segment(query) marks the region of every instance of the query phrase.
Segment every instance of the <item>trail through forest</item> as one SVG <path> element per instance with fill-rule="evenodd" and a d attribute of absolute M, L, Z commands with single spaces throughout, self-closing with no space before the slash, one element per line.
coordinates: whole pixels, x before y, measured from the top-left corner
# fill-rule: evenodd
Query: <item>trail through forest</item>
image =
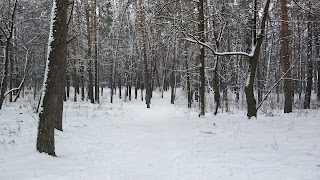
<path fill-rule="evenodd" d="M 188 179 L 192 180 L 201 179 L 240 179 L 247 180 L 251 179 L 314 180 L 320 179 L 320 116 L 318 110 L 312 110 L 297 112 L 290 114 L 274 113 L 273 117 L 264 115 L 260 115 L 257 119 L 248 120 L 244 112 L 234 112 L 221 114 L 214 116 L 208 113 L 205 117 L 199 118 L 196 109 L 192 110 L 185 108 L 178 103 L 174 106 L 170 104 L 169 94 L 165 94 L 165 98 L 161 99 L 160 94 L 154 93 L 151 103 L 151 108 L 147 110 L 145 102 L 137 100 L 129 101 L 118 100 L 113 104 L 109 104 L 107 97 L 101 105 L 86 103 L 76 103 L 71 101 L 65 102 L 64 127 L 64 132 L 56 131 L 56 152 L 58 157 L 53 157 L 37 153 L 35 148 L 37 129 L 37 115 L 33 113 L 32 108 L 29 101 L 21 100 L 20 104 L 8 104 L 0 113 L 0 179 L 42 180 L 47 179 L 108 179 L 112 180 L 137 179 L 168 179 Z"/>

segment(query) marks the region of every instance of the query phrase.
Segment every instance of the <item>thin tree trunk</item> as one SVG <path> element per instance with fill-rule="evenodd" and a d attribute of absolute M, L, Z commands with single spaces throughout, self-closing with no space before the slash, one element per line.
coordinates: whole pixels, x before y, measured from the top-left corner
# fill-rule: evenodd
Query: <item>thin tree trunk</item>
<path fill-rule="evenodd" d="M 304 109 L 310 109 L 311 96 L 313 81 L 313 69 L 312 52 L 312 32 L 313 34 L 311 20 L 312 20 L 310 12 L 309 11 L 309 16 L 307 25 L 308 29 L 308 38 L 307 55 L 307 85 L 305 94 L 304 105 Z M 309 4 L 311 8 L 311 4 L 309 0 Z"/>
<path fill-rule="evenodd" d="M 74 59 L 72 61 L 73 66 L 72 70 L 74 87 L 74 102 L 77 102 L 77 94 L 79 94 L 79 81 L 77 73 L 77 54 L 76 49 L 74 44 L 73 46 L 73 53 Z"/>
<path fill-rule="evenodd" d="M 146 91 L 145 98 L 147 106 L 147 108 L 150 108 L 151 98 L 151 91 L 150 76 L 149 71 L 148 52 L 148 41 L 147 28 L 145 22 L 145 16 L 143 0 L 139 0 L 139 12 L 139 20 L 141 24 L 142 46 L 142 53 L 144 65 L 144 84 Z"/>
<path fill-rule="evenodd" d="M 97 33 L 98 29 L 97 31 L 97 0 L 95 0 L 94 3 L 94 38 L 95 44 L 94 42 L 95 48 L 95 58 L 94 56 L 95 62 L 94 61 L 95 69 L 95 99 L 96 103 L 99 103 L 100 99 L 99 93 L 99 67 L 98 56 L 99 52 L 98 48 Z"/>
<path fill-rule="evenodd" d="M 86 16 L 87 30 L 87 35 L 88 47 L 87 51 L 88 69 L 88 99 L 90 99 L 91 103 L 94 103 L 93 84 L 92 66 L 92 56 L 91 52 L 92 46 L 91 32 L 90 23 L 90 11 L 89 4 L 88 0 L 85 0 L 85 12 Z"/>
<path fill-rule="evenodd" d="M 187 87 L 187 96 L 188 104 L 188 108 L 191 108 L 192 104 L 192 97 L 190 78 L 189 66 L 188 53 L 188 46 L 186 42 L 185 45 L 185 63 L 186 67 L 187 83 L 186 81 Z"/>
<path fill-rule="evenodd" d="M 14 59 L 13 50 L 13 46 L 11 46 L 12 48 L 10 55 L 10 84 L 9 86 L 10 90 L 13 89 L 13 76 L 14 72 L 13 74 L 14 68 L 13 69 L 14 65 Z M 9 97 L 9 102 L 12 102 L 13 100 L 13 92 L 14 91 L 10 92 Z"/>
<path fill-rule="evenodd" d="M 175 75 L 176 77 L 175 73 L 174 68 L 175 70 L 176 56 L 176 40 L 174 40 L 173 51 L 172 67 L 170 68 L 172 69 L 170 77 L 171 94 L 171 104 L 174 104 L 175 98 L 175 80 L 176 82 Z"/>
<path fill-rule="evenodd" d="M 219 57 L 217 56 L 216 62 L 214 68 L 214 75 L 213 79 L 214 87 L 214 94 L 215 108 L 214 115 L 217 115 L 218 111 L 218 109 L 220 106 L 220 93 L 219 80 L 218 69 Z"/>
<path fill-rule="evenodd" d="M 205 68 L 205 50 L 203 46 L 201 46 L 200 51 L 200 89 L 199 93 L 200 97 L 200 111 L 199 116 L 204 115 L 205 115 Z M 198 17 L 198 21 L 199 41 L 203 43 L 205 42 L 205 29 L 204 8 L 204 0 L 199 0 L 198 5 L 198 10 L 199 14 Z"/>
<path fill-rule="evenodd" d="M 11 40 L 13 36 L 14 24 L 15 15 L 16 11 L 17 4 L 17 0 L 16 0 L 14 4 L 13 12 L 12 13 L 11 18 L 11 22 L 10 26 L 9 33 L 8 37 L 6 37 L 5 51 L 4 54 L 5 58 L 4 71 L 4 76 L 1 83 L 0 98 L 0 108 L 1 110 L 4 101 L 5 95 L 5 91 L 7 87 L 8 76 L 9 56 L 9 49 L 11 44 Z M 1 30 L 3 31 L 2 28 Z"/>
<path fill-rule="evenodd" d="M 315 25 L 316 30 L 315 37 L 316 35 L 315 40 L 315 44 L 316 54 L 318 58 L 317 61 L 317 96 L 318 106 L 320 106 L 320 24 L 318 21 Z"/>

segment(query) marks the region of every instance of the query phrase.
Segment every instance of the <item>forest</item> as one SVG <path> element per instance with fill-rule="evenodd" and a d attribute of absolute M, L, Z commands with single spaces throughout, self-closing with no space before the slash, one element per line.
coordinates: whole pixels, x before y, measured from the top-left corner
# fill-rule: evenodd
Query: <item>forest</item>
<path fill-rule="evenodd" d="M 55 138 L 72 131 L 70 127 L 88 128 L 101 134 L 91 134 L 91 138 L 109 135 L 99 131 L 104 123 L 106 129 L 113 124 L 123 125 L 126 131 L 110 136 L 125 139 L 135 135 L 130 128 L 128 119 L 141 117 L 132 127 L 149 126 L 154 135 L 157 131 L 155 126 L 162 122 L 169 127 L 180 129 L 177 124 L 170 124 L 168 119 L 176 119 L 182 127 L 190 130 L 188 135 L 192 136 L 193 127 L 189 127 L 190 123 L 196 123 L 197 137 L 216 136 L 220 133 L 231 132 L 234 141 L 239 135 L 239 142 L 248 143 L 243 139 L 249 135 L 238 134 L 245 126 L 252 135 L 265 135 L 271 142 L 272 150 L 278 150 L 279 146 L 275 135 L 270 138 L 269 133 L 259 134 L 264 124 L 271 129 L 274 125 L 270 122 L 283 120 L 290 130 L 297 123 L 306 128 L 312 128 L 306 135 L 312 140 L 313 148 L 309 155 L 320 158 L 320 153 L 312 153 L 320 147 L 319 141 L 320 73 L 320 0 L 119 0 L 1 0 L 0 5 L 0 103 L 0 144 L 6 153 L 18 140 L 12 137 L 28 136 L 32 139 L 20 139 L 22 145 L 31 143 L 30 152 L 39 162 L 44 157 L 34 154 L 31 150 L 57 157 Z M 204 168 L 202 172 L 194 172 L 189 176 L 173 173 L 176 176 L 165 176 L 155 167 L 157 178 L 149 174 L 137 174 L 131 177 L 132 172 L 123 172 L 123 176 L 116 175 L 112 168 L 105 179 L 211 179 L 205 176 L 192 176 L 199 174 L 213 176 Z M 290 179 L 300 176 L 308 165 L 301 165 L 298 176 L 283 176 L 293 165 L 278 174 L 274 174 L 274 179 Z M 320 178 L 318 161 L 311 171 L 309 179 Z M 223 130 L 218 126 L 220 119 L 228 119 Z M 306 132 L 304 128 L 297 129 L 297 139 Z M 232 177 L 221 176 L 223 180 L 238 177 L 233 168 Z M 190 144 L 178 144 L 175 150 L 180 150 Z M 5 165 L 6 157 L 0 154 L 0 163 Z M 20 176 L 13 176 L 9 173 L 6 178 L 24 179 Z M 68 178 L 83 179 L 73 174 L 69 174 Z M 192 163 L 191 154 L 189 158 L 182 165 Z M 56 177 L 43 174 L 42 178 L 49 179 Z M 142 170 L 151 168 L 145 164 L 141 164 Z M 143 156 L 137 156 L 131 161 L 139 161 Z M 149 145 L 137 142 L 142 149 Z M 17 170 L 18 166 L 14 163 L 11 170 Z M 97 117 L 100 123 L 89 121 Z M 127 123 L 115 121 L 124 118 Z M 249 137 L 248 144 L 256 142 Z M 174 130 L 167 138 L 177 134 Z M 119 143 L 111 138 L 107 142 Z M 242 178 L 250 174 L 247 169 Z M 82 159 L 81 154 L 77 154 L 77 160 Z M 117 164 L 120 172 L 124 166 Z M 73 119 L 70 125 L 65 119 Z M 84 179 L 93 176 L 89 172 Z M 193 119 L 184 123 L 182 119 Z M 21 126 L 25 129 L 25 133 L 21 133 Z M 259 173 L 252 178 L 261 177 Z M 167 166 L 167 162 L 158 166 Z M 97 146 L 89 141 L 92 147 Z M 180 142 L 184 138 L 175 139 Z M 283 156 L 289 152 L 284 150 Z M 263 122 L 260 128 L 259 121 Z M 34 178 L 31 172 L 30 179 Z M 164 149 L 159 156 L 163 155 Z"/>

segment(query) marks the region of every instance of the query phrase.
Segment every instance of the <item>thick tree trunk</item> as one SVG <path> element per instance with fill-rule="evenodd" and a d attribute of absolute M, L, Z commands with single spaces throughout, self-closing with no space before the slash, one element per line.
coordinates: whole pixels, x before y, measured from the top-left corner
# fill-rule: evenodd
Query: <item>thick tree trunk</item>
<path fill-rule="evenodd" d="M 67 26 L 67 11 L 68 1 L 62 0 L 54 0 L 54 4 L 52 10 L 54 15 L 51 20 L 52 27 L 50 31 L 50 36 L 53 36 L 53 41 L 49 40 L 48 57 L 47 73 L 47 77 L 45 77 L 44 91 L 42 97 L 42 102 L 40 106 L 39 121 L 37 140 L 37 149 L 40 153 L 43 152 L 47 153 L 50 155 L 55 156 L 54 133 L 54 129 L 57 116 L 62 118 L 63 102 L 63 96 L 65 84 L 66 62 L 66 48 Z"/>
<path fill-rule="evenodd" d="M 257 88 L 258 94 L 257 92 L 258 98 L 258 102 L 259 104 L 262 100 L 262 95 L 263 97 L 262 90 L 262 81 L 261 72 L 262 70 L 261 65 L 262 64 L 258 63 L 257 68 Z"/>
<path fill-rule="evenodd" d="M 284 78 L 284 96 L 285 100 L 284 105 L 284 113 L 288 113 L 292 112 L 292 83 L 290 65 L 289 52 L 288 25 L 287 5 L 287 4 L 286 0 L 281 0 L 281 12 L 282 16 L 281 31 L 281 57 L 283 65 L 283 73 L 287 73 L 285 77 Z"/>
<path fill-rule="evenodd" d="M 256 101 L 254 96 L 253 87 L 255 77 L 255 73 L 257 64 L 258 58 L 257 56 L 254 56 L 249 59 L 250 63 L 248 71 L 247 83 L 245 87 L 246 100 L 247 104 L 247 114 L 248 118 L 250 118 L 254 116 L 256 117 L 257 115 L 256 105 Z"/>
<path fill-rule="evenodd" d="M 254 94 L 253 88 L 256 72 L 261 46 L 263 42 L 264 34 L 265 36 L 266 21 L 268 14 L 269 7 L 270 3 L 270 0 L 266 0 L 266 4 L 264 8 L 264 13 L 260 27 L 261 31 L 259 35 L 256 40 L 256 24 L 255 26 L 256 20 L 256 14 L 254 16 L 254 26 L 252 29 L 254 34 L 252 38 L 254 38 L 253 40 L 255 47 L 253 54 L 253 56 L 249 58 L 249 65 L 247 81 L 246 83 L 245 90 L 247 105 L 247 114 L 248 118 L 250 118 L 254 116 L 257 117 L 256 100 Z M 253 12 L 256 13 L 256 4 Z M 255 0 L 255 4 L 257 3 L 257 1 Z"/>

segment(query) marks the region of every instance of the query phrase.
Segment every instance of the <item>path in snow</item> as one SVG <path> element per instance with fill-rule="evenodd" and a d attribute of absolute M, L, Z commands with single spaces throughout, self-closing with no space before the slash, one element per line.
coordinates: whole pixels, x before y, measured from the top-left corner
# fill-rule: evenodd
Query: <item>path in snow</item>
<path fill-rule="evenodd" d="M 210 116 L 198 118 L 196 113 L 181 107 L 169 104 L 169 99 L 161 99 L 158 94 L 154 94 L 151 109 L 147 109 L 145 103 L 140 101 L 125 102 L 119 101 L 114 104 L 105 102 L 101 105 L 92 105 L 88 103 L 80 103 L 66 102 L 65 109 L 64 132 L 56 132 L 56 148 L 57 158 L 37 153 L 35 149 L 35 144 L 37 124 L 29 108 L 12 105 L 0 112 L 0 143 L 0 180 L 15 179 L 67 179 L 102 179 L 119 180 L 136 179 L 155 180 L 188 179 L 192 180 L 203 179 L 234 179 L 253 180 L 264 179 L 299 180 L 303 179 L 316 180 L 320 179 L 320 132 L 319 111 L 311 111 L 307 116 L 303 114 L 281 114 L 274 117 L 267 117 L 261 116 L 257 119 L 247 120 L 243 112 L 236 114 L 221 114 L 215 117 Z"/>

